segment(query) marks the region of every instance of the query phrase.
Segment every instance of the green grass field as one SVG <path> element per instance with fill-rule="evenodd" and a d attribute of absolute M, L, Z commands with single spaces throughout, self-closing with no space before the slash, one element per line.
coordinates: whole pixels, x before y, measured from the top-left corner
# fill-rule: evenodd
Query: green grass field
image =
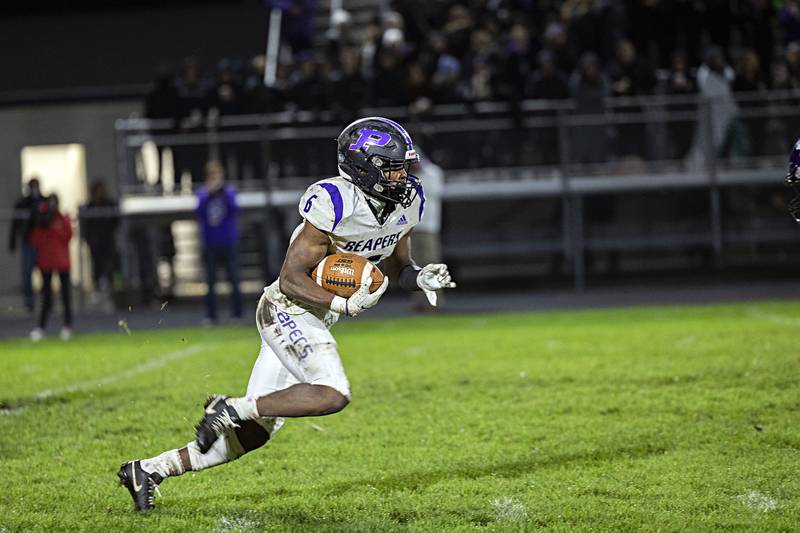
<path fill-rule="evenodd" d="M 79 336 L 68 344 L 54 339 L 35 346 L 23 340 L 0 342 L 0 531 L 429 531 L 456 530 L 523 531 L 539 529 L 567 531 L 800 530 L 800 302 L 760 302 L 734 305 L 351 321 L 334 328 L 355 397 L 347 410 L 329 417 L 290 420 L 272 443 L 234 463 L 164 481 L 156 511 L 135 515 L 127 491 L 116 484 L 116 470 L 124 460 L 149 456 L 189 442 L 207 392 L 243 393 L 260 341 L 254 328 L 189 329 Z"/>

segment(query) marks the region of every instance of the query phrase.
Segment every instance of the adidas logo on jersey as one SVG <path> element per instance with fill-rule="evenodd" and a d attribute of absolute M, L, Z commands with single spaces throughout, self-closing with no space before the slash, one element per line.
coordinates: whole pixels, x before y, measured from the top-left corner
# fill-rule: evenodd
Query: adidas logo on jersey
<path fill-rule="evenodd" d="M 401 215 L 396 225 L 403 225 L 408 223 L 407 219 L 405 215 Z"/>

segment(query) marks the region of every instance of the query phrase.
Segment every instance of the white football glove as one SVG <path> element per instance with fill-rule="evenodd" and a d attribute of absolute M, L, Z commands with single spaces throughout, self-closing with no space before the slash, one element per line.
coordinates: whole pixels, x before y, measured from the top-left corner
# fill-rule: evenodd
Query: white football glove
<path fill-rule="evenodd" d="M 428 264 L 420 270 L 417 276 L 417 286 L 422 289 L 432 307 L 437 305 L 437 295 L 435 291 L 445 288 L 453 288 L 457 286 L 452 280 L 446 264 Z"/>
<path fill-rule="evenodd" d="M 388 276 L 385 276 L 382 284 L 374 293 L 368 292 L 372 282 L 371 276 L 366 280 L 353 295 L 346 299 L 339 296 L 334 296 L 329 308 L 337 313 L 353 317 L 357 316 L 364 310 L 372 307 L 376 304 L 387 288 L 389 283 Z"/>

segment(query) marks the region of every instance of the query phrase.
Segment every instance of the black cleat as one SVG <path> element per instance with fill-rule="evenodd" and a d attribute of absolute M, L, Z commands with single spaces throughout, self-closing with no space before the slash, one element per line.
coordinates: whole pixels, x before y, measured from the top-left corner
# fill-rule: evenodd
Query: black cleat
<path fill-rule="evenodd" d="M 229 429 L 239 428 L 242 421 L 235 409 L 226 403 L 227 396 L 215 395 L 208 398 L 205 404 L 205 414 L 202 420 L 196 425 L 196 440 L 201 453 L 205 454 L 211 447 L 220 435 Z"/>
<path fill-rule="evenodd" d="M 141 462 L 137 460 L 128 462 L 123 464 L 117 474 L 120 479 L 120 483 L 127 488 L 130 493 L 134 503 L 134 509 L 137 511 L 145 511 L 155 508 L 154 499 L 159 485 L 163 479 L 161 475 L 157 473 L 148 473 L 142 469 Z"/>

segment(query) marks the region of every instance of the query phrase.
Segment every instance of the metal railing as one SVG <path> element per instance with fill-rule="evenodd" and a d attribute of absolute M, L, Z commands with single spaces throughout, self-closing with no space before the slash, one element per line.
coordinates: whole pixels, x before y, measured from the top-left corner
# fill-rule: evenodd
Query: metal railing
<path fill-rule="evenodd" d="M 483 102 L 437 106 L 424 116 L 411 115 L 406 108 L 362 109 L 358 116 L 387 115 L 404 123 L 429 156 L 447 171 L 447 185 L 442 200 L 446 207 L 478 202 L 484 204 L 528 199 L 555 202 L 558 216 L 551 220 L 552 231 L 541 232 L 529 226 L 522 237 L 515 230 L 499 241 L 474 235 L 459 240 L 458 220 L 444 218 L 445 251 L 452 258 L 534 253 L 561 253 L 569 263 L 576 288 L 586 286 L 586 254 L 611 250 L 643 250 L 681 246 L 703 246 L 711 250 L 717 266 L 725 264 L 725 247 L 741 242 L 795 241 L 795 228 L 775 210 L 768 216 L 770 228 L 750 232 L 732 226 L 729 198 L 748 188 L 779 192 L 786 155 L 796 136 L 793 125 L 800 117 L 800 91 L 738 94 L 730 114 L 720 117 L 718 101 L 692 96 L 658 96 L 603 99 L 592 113 L 577 109 L 572 101 Z M 137 170 L 136 158 L 146 142 L 179 151 L 177 159 L 196 158 L 191 163 L 197 170 L 208 157 L 234 161 L 232 176 L 242 192 L 241 198 L 255 214 L 293 209 L 300 192 L 315 179 L 336 173 L 333 140 L 350 118 L 333 111 L 314 113 L 300 111 L 265 115 L 227 116 L 200 125 L 122 118 L 116 125 L 123 218 L 159 213 L 177 216 L 191 212 L 191 198 L 161 192 L 158 183 L 148 185 Z M 705 205 L 692 213 L 693 225 L 675 216 L 654 233 L 647 212 L 621 217 L 618 206 L 648 195 L 690 196 Z M 598 214 L 595 206 L 610 202 L 612 214 Z M 249 174 L 241 171 L 249 163 Z"/>

